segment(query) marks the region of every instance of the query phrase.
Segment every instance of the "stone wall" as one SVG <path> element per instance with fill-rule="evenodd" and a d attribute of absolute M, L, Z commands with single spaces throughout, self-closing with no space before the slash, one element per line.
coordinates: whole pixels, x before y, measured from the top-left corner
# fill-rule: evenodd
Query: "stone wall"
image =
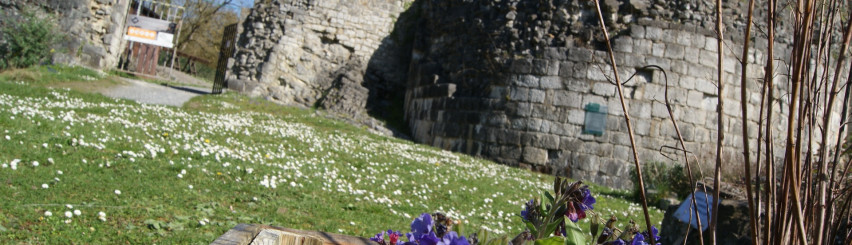
<path fill-rule="evenodd" d="M 618 188 L 629 188 L 632 153 L 615 86 L 610 83 L 604 41 L 598 28 L 596 11 L 591 1 L 557 0 L 450 1 L 438 0 L 389 0 L 341 1 L 294 0 L 290 1 L 259 1 L 244 24 L 228 87 L 281 103 L 320 107 L 357 118 L 378 107 L 375 103 L 404 93 L 404 115 L 415 141 L 445 149 L 472 154 L 508 164 L 571 177 Z M 637 138 L 640 161 L 683 162 L 681 155 L 671 147 L 679 146 L 665 106 L 665 82 L 669 81 L 669 96 L 688 150 L 700 164 L 711 164 L 715 158 L 716 102 L 724 95 L 727 133 L 723 155 L 726 163 L 742 163 L 739 82 L 741 71 L 736 58 L 740 55 L 745 20 L 745 1 L 725 1 L 727 35 L 724 72 L 727 94 L 718 95 L 715 84 L 717 51 L 713 26 L 713 7 L 702 0 L 661 1 L 606 0 L 602 2 L 622 80 L 636 74 L 625 86 L 625 95 Z M 767 41 L 758 34 L 754 37 L 755 51 L 749 53 L 749 123 L 756 124 Z M 586 106 L 593 103 L 608 107 L 603 135 L 584 134 Z M 786 80 L 777 75 L 773 112 L 775 122 L 786 120 Z M 785 54 L 791 40 L 779 39 L 776 54 Z M 774 123 L 775 140 L 783 140 L 783 125 Z M 789 26 L 780 23 L 779 36 L 789 32 Z M 751 129 L 750 141 L 757 137 L 757 129 Z M 663 69 L 665 73 L 647 67 L 652 64 Z M 756 19 L 765 18 L 762 12 L 756 12 Z M 783 62 L 776 63 L 783 72 Z"/>
<path fill-rule="evenodd" d="M 390 36 L 397 19 L 411 0 L 379 0 L 359 1 L 337 0 L 295 0 L 291 1 L 258 1 L 243 25 L 243 31 L 238 42 L 234 68 L 228 81 L 228 87 L 256 96 L 261 96 L 280 103 L 305 106 L 319 106 L 349 116 L 366 119 L 366 107 L 371 93 L 402 89 L 407 63 L 399 60 L 406 52 L 397 52 L 398 46 Z"/>
<path fill-rule="evenodd" d="M 451 2 L 434 0 L 420 2 L 426 22 L 418 34 L 421 45 L 415 45 L 406 98 L 406 115 L 415 141 L 441 148 L 489 158 L 499 162 L 567 176 L 617 188 L 628 188 L 632 183 L 628 177 L 632 167 L 632 152 L 620 102 L 610 76 L 611 70 L 602 40 L 596 33 L 598 29 L 591 5 L 570 1 Z M 708 20 L 680 12 L 660 12 L 658 7 L 614 1 L 604 8 L 624 18 L 611 19 L 612 42 L 621 78 L 626 79 L 635 73 L 635 77 L 625 84 L 625 95 L 634 128 L 640 161 L 683 162 L 682 155 L 670 147 L 680 147 L 665 105 L 665 83 L 668 78 L 670 101 L 688 150 L 700 164 L 713 164 L 715 157 L 717 118 L 715 111 L 719 96 L 715 85 L 717 52 L 715 35 Z M 733 18 L 726 24 L 734 37 L 726 41 L 724 73 L 726 84 L 725 125 L 726 137 L 722 156 L 725 163 L 742 163 L 742 134 L 740 100 L 740 67 L 736 57 L 741 55 L 742 46 L 737 42 L 739 19 Z M 749 122 L 756 126 L 765 57 L 766 39 L 757 38 L 756 47 L 749 55 Z M 608 107 L 605 132 L 599 136 L 583 133 L 586 116 L 585 106 L 593 103 Z M 775 122 L 787 120 L 787 103 L 782 96 L 787 90 L 787 81 L 777 76 L 773 115 Z M 785 127 L 782 123 L 774 123 L 775 140 L 781 143 Z M 785 40 L 780 40 L 776 54 L 785 54 Z M 757 128 L 751 128 L 749 137 L 752 143 L 757 136 Z M 655 69 L 644 67 L 653 64 L 664 69 L 667 76 Z M 783 63 L 778 62 L 779 70 L 784 71 Z M 670 18 L 684 18 L 676 22 Z"/>
<path fill-rule="evenodd" d="M 118 63 L 122 45 L 121 33 L 123 32 L 125 17 L 131 0 L 0 0 L 0 26 L 6 26 L 10 23 L 20 19 L 22 11 L 35 11 L 38 16 L 45 16 L 49 14 L 56 20 L 57 28 L 63 36 L 62 40 L 57 46 L 53 59 L 55 63 L 74 65 L 82 65 L 97 69 L 107 69 L 115 67 Z"/>

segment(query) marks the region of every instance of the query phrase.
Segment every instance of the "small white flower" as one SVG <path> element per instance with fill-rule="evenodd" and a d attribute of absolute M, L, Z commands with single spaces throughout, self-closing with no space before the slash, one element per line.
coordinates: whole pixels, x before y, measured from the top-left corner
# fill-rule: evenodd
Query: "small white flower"
<path fill-rule="evenodd" d="M 9 135 L 6 135 L 5 138 L 7 141 L 11 139 Z"/>
<path fill-rule="evenodd" d="M 48 189 L 49 187 L 49 185 L 45 183 L 40 186 L 44 189 Z"/>
<path fill-rule="evenodd" d="M 44 214 L 45 215 L 43 216 L 50 217 L 53 215 L 51 211 L 45 211 Z"/>
<path fill-rule="evenodd" d="M 193 189 L 194 188 L 193 185 L 188 185 L 189 190 L 190 189 Z"/>
<path fill-rule="evenodd" d="M 182 174 L 178 174 L 177 177 L 179 178 L 183 178 L 183 175 Z"/>
<path fill-rule="evenodd" d="M 58 175 L 62 175 L 64 172 L 60 170 L 58 170 L 57 173 Z"/>
<path fill-rule="evenodd" d="M 39 166 L 39 162 L 37 161 L 33 161 L 32 164 L 33 167 L 38 167 Z"/>
<path fill-rule="evenodd" d="M 2 164 L 2 168 L 8 168 L 8 164 L 4 163 Z"/>
<path fill-rule="evenodd" d="M 53 158 L 48 158 L 48 162 L 51 164 L 54 164 L 55 162 Z"/>
<path fill-rule="evenodd" d="M 117 195 L 121 195 L 121 191 L 116 189 L 115 191 L 114 189 L 114 193 Z"/>
<path fill-rule="evenodd" d="M 106 220 L 106 214 L 104 212 L 100 211 L 98 214 L 98 219 L 105 222 Z"/>
<path fill-rule="evenodd" d="M 82 214 L 80 210 L 75 210 L 73 211 L 74 215 L 79 216 Z"/>
<path fill-rule="evenodd" d="M 65 211 L 64 213 L 65 217 L 71 218 L 72 216 L 73 218 L 73 213 L 70 211 Z"/>
<path fill-rule="evenodd" d="M 349 222 L 351 223 L 349 224 L 354 226 L 355 224 L 355 222 Z"/>
<path fill-rule="evenodd" d="M 294 182 L 290 182 L 290 186 L 292 187 L 296 187 L 298 185 Z"/>
<path fill-rule="evenodd" d="M 73 205 L 69 204 L 66 204 L 65 207 L 69 209 L 73 209 Z"/>
<path fill-rule="evenodd" d="M 68 219 L 64 221 L 64 223 L 69 224 L 73 221 L 70 219 Z"/>

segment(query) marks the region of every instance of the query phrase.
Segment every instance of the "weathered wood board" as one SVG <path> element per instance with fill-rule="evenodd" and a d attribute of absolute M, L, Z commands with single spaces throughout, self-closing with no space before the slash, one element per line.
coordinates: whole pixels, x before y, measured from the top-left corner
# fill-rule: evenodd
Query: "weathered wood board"
<path fill-rule="evenodd" d="M 315 231 L 307 231 L 263 225 L 253 224 L 239 224 L 218 238 L 211 244 L 216 245 L 320 245 L 375 245 L 375 243 L 365 238 L 338 234 Z"/>

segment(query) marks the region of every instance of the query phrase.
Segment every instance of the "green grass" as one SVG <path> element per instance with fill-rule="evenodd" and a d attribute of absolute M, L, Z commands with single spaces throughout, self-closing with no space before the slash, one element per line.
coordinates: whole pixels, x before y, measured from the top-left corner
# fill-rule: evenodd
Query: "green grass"
<path fill-rule="evenodd" d="M 524 226 L 516 215 L 525 201 L 551 187 L 552 177 L 497 164 L 487 161 L 369 133 L 364 129 L 326 118 L 312 110 L 284 107 L 262 100 L 235 94 L 196 97 L 182 108 L 145 105 L 66 88 L 65 84 L 91 83 L 90 88 L 110 83 L 110 78 L 79 79 L 92 71 L 72 67 L 61 77 L 54 76 L 43 67 L 0 74 L 0 165 L 0 226 L 0 240 L 14 243 L 101 244 L 208 244 L 237 223 L 256 223 L 308 230 L 319 230 L 366 237 L 390 228 L 407 231 L 412 219 L 423 212 L 441 211 L 465 223 L 468 230 L 481 227 L 513 236 Z M 639 206 L 620 198 L 628 194 L 592 185 L 592 192 L 599 194 L 595 209 L 605 216 L 616 214 L 622 223 L 630 219 L 642 220 Z M 660 224 L 662 212 L 653 210 L 653 223 Z M 66 218 L 63 213 L 80 209 L 82 215 Z M 105 212 L 105 221 L 98 220 L 98 212 Z M 17 159 L 17 169 L 13 170 L 10 164 Z M 268 183 L 274 177 L 275 187 Z"/>

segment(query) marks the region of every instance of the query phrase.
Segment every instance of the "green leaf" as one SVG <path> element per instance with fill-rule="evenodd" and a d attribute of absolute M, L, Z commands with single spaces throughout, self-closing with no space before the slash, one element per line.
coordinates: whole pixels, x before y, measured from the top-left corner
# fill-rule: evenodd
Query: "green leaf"
<path fill-rule="evenodd" d="M 545 239 L 539 239 L 534 241 L 534 245 L 562 245 L 566 244 L 565 238 L 557 236 L 553 236 L 555 237 L 543 238 Z"/>
<path fill-rule="evenodd" d="M 553 203 L 555 198 L 550 193 L 546 191 L 544 193 L 546 197 L 549 201 L 549 203 Z"/>
<path fill-rule="evenodd" d="M 586 245 L 586 238 L 584 233 L 581 229 L 576 223 L 572 222 L 566 222 L 565 245 Z"/>
<path fill-rule="evenodd" d="M 549 234 L 553 234 L 559 226 L 559 224 L 563 222 L 564 218 L 560 217 L 561 218 L 558 218 L 546 226 L 545 231 L 547 232 L 543 233 L 546 235 Z"/>
<path fill-rule="evenodd" d="M 538 233 L 536 228 L 531 222 L 527 221 L 524 222 L 526 226 L 530 231 L 531 234 L 536 234 Z"/>

